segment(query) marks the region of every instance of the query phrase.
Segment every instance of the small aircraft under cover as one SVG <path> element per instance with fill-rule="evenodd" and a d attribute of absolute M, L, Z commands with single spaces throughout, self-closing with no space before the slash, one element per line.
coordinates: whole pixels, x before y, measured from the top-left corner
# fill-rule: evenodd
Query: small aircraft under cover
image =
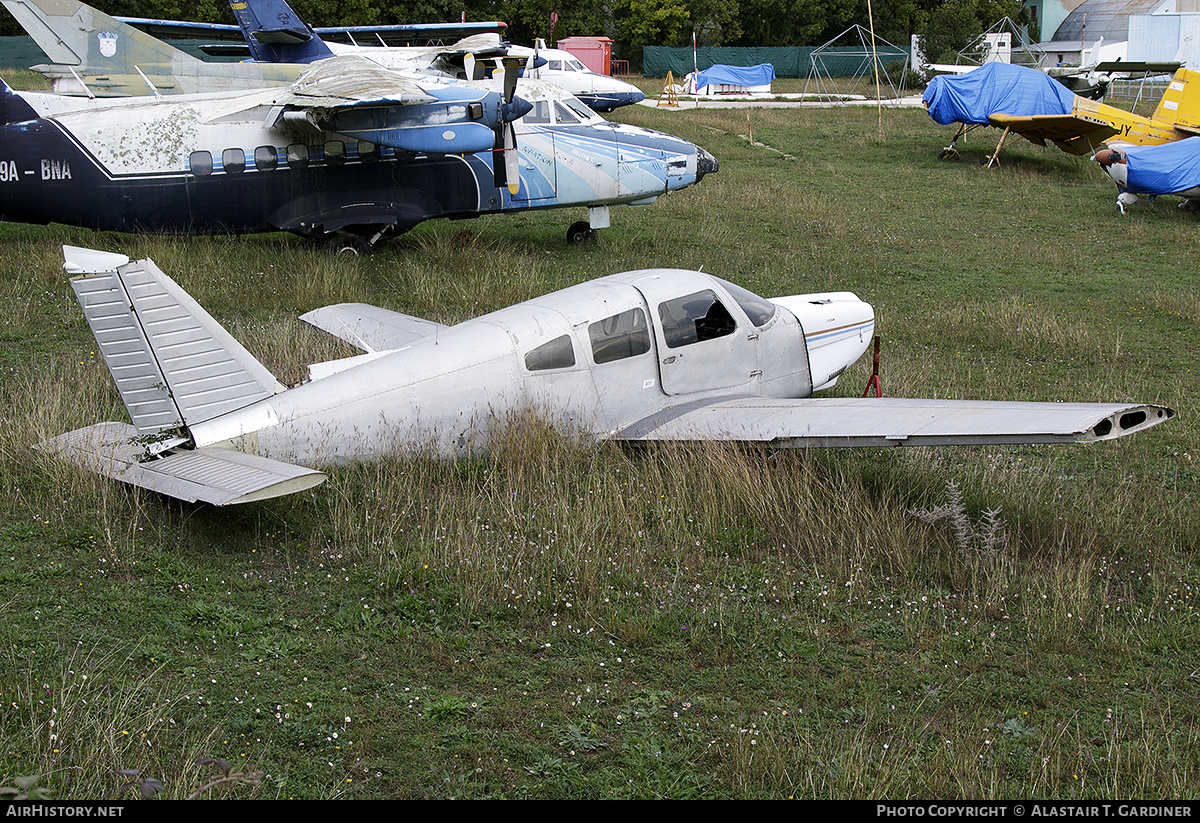
<path fill-rule="evenodd" d="M 967 132 L 984 125 L 1004 129 L 996 149 L 983 163 L 994 166 L 1010 135 L 1017 135 L 1043 146 L 1049 141 L 1073 155 L 1090 156 L 1109 141 L 1140 145 L 1160 144 L 1200 133 L 1200 74 L 1184 68 L 1178 69 L 1152 116 L 1148 118 L 1076 95 L 1039 70 L 1003 63 L 990 63 L 964 75 L 933 77 L 922 98 L 930 117 L 942 125 L 959 124 L 951 143 L 940 153 L 942 158 L 957 154 L 957 140 Z"/>
<path fill-rule="evenodd" d="M 340 57 L 316 62 L 291 86 L 219 94 L 97 99 L 11 90 L 0 81 L 0 217 L 20 223 L 56 222 L 104 230 L 197 233 L 238 233 L 283 230 L 331 242 L 336 247 L 361 252 L 387 234 L 404 232 L 424 220 L 440 217 L 465 218 L 512 210 L 587 206 L 590 220 L 573 223 L 567 238 L 575 243 L 608 226 L 610 205 L 646 205 L 667 192 L 690 186 L 719 166 L 705 150 L 670 135 L 607 121 L 553 84 L 527 80 L 516 96 L 516 71 L 508 70 L 487 81 L 463 82 L 403 76 L 362 58 Z"/>
<path fill-rule="evenodd" d="M 1152 204 L 1159 195 L 1170 194 L 1185 198 L 1180 207 L 1192 207 L 1194 198 L 1200 198 L 1200 137 L 1193 137 L 1165 144 L 1148 146 L 1113 145 L 1096 153 L 1093 158 L 1116 184 L 1118 189 L 1117 206 L 1124 215 L 1126 207 L 1138 201 L 1139 195 L 1148 196 Z"/>
<path fill-rule="evenodd" d="M 184 500 L 224 505 L 264 499 L 308 489 L 326 479 L 321 468 L 398 453 L 435 453 L 452 459 L 487 448 L 489 435 L 513 416 L 533 412 L 568 431 L 618 441 L 735 441 L 783 448 L 1092 442 L 1120 437 L 1166 421 L 1174 412 L 1161 406 L 809 397 L 832 386 L 869 345 L 875 328 L 874 309 L 849 292 L 810 294 L 768 300 L 709 274 L 666 268 L 612 274 L 449 327 L 363 304 L 338 304 L 306 313 L 301 319 L 358 347 L 364 354 L 309 367 L 309 380 L 288 390 L 152 261 L 65 246 L 66 270 L 81 275 L 70 281 L 132 421 L 95 424 L 40 443 L 36 448 L 117 480 Z"/>

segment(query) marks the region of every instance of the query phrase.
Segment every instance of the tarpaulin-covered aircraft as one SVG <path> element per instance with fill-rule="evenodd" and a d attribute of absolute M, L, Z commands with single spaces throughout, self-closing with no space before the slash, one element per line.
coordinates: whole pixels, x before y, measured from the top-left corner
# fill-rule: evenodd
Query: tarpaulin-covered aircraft
<path fill-rule="evenodd" d="M 1200 137 L 1193 137 L 1165 144 L 1149 146 L 1116 145 L 1098 152 L 1092 157 L 1118 186 L 1117 204 L 1123 215 L 1127 206 L 1137 202 L 1139 195 L 1149 196 L 1152 203 L 1158 195 L 1171 194 L 1186 198 L 1179 206 L 1190 207 L 1192 198 L 1200 198 Z"/>
<path fill-rule="evenodd" d="M 996 150 L 983 161 L 989 166 L 995 164 L 1010 134 L 1019 135 L 1041 146 L 1051 141 L 1065 152 L 1081 156 L 1091 155 L 1110 140 L 1130 144 L 1160 144 L 1200 133 L 1200 73 L 1181 68 L 1175 74 L 1152 116 L 1148 118 L 1074 94 L 1041 71 L 1004 63 L 990 63 L 964 75 L 935 77 L 926 89 L 922 100 L 930 116 L 941 125 L 959 124 L 951 143 L 940 153 L 943 158 L 957 153 L 957 140 L 968 131 L 983 125 L 1004 129 Z"/>
<path fill-rule="evenodd" d="M 39 444 L 37 448 L 114 479 L 184 500 L 226 506 L 302 491 L 323 481 L 323 467 L 407 452 L 457 457 L 486 448 L 490 434 L 513 416 L 531 412 L 575 433 L 623 441 L 733 441 L 799 448 L 822 447 L 1094 442 L 1127 435 L 1168 420 L 1174 412 L 1161 406 L 855 398 L 812 399 L 811 393 L 829 388 L 866 349 L 876 328 L 873 309 L 849 292 L 765 298 L 706 273 L 654 268 L 599 278 L 449 327 L 372 306 L 345 303 L 308 312 L 302 319 L 362 349 L 364 354 L 309 367 L 310 381 L 288 390 L 152 261 L 65 247 L 66 269 L 82 275 L 71 282 L 132 421 L 95 424 Z"/>
<path fill-rule="evenodd" d="M 332 241 L 337 247 L 361 251 L 382 237 L 436 217 L 463 218 L 511 210 L 587 206 L 590 220 L 573 223 L 568 240 L 584 240 L 608 225 L 610 205 L 647 205 L 664 193 L 692 185 L 719 166 L 705 150 L 674 136 L 606 121 L 555 85 L 527 80 L 515 97 L 516 73 L 472 83 L 401 76 L 363 58 L 341 57 L 317 62 L 292 86 L 221 94 L 95 99 L 0 89 L 0 216 L 8 220 L 35 223 L 55 222 L 118 231 L 150 230 L 195 233 L 235 233 L 283 230 Z"/>

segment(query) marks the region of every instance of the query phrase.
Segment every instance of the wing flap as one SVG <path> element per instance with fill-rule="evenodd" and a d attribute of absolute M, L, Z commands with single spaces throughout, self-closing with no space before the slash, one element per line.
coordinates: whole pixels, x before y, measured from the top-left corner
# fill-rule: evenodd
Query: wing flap
<path fill-rule="evenodd" d="M 35 446 L 37 450 L 58 455 L 86 469 L 132 485 L 189 502 L 201 501 L 218 506 L 246 503 L 303 491 L 322 483 L 326 476 L 319 471 L 228 449 L 211 447 L 176 452 L 157 459 L 146 459 L 146 449 L 135 427 L 121 423 L 101 423 L 58 436 Z"/>
<path fill-rule="evenodd" d="M 804 448 L 1079 443 L 1113 439 L 1156 425 L 1174 416 L 1172 409 L 1147 405 L 1013 402 L 879 398 L 812 398 L 797 400 L 762 398 L 740 398 L 735 400 L 703 402 L 673 409 L 643 419 L 617 433 L 619 440 L 728 440 Z"/>

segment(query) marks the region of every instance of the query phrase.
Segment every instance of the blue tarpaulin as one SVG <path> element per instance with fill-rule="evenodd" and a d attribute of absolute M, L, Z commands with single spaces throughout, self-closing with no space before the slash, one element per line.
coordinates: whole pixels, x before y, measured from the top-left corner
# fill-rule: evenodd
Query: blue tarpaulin
<path fill-rule="evenodd" d="M 926 88 L 923 98 L 930 115 L 938 124 L 947 125 L 954 123 L 987 124 L 991 115 L 1001 113 L 1013 116 L 1056 115 L 1071 114 L 1076 96 L 1062 84 L 1041 71 L 1011 64 L 992 62 L 959 76 L 944 75 L 935 77 Z"/>
<path fill-rule="evenodd" d="M 1200 137 L 1193 137 L 1160 145 L 1153 145 L 1120 147 L 1120 151 L 1127 156 L 1127 189 L 1135 193 L 1150 194 L 1166 194 L 1175 193 L 1200 186 Z"/>
<path fill-rule="evenodd" d="M 768 63 L 744 67 L 725 65 L 715 65 L 696 74 L 695 81 L 695 88 L 699 89 L 708 85 L 769 86 L 775 77 L 774 67 Z"/>

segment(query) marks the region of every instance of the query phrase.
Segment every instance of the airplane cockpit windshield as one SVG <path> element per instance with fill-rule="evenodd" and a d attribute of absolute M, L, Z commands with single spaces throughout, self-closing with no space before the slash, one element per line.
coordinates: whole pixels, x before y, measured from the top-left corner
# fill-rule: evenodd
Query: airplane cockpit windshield
<path fill-rule="evenodd" d="M 776 307 L 774 303 L 744 288 L 717 277 L 718 282 L 725 288 L 742 309 L 753 324 L 760 328 L 766 325 L 776 313 Z"/>
<path fill-rule="evenodd" d="M 599 115 L 574 97 L 570 96 L 552 100 L 542 100 L 532 101 L 533 109 L 520 120 L 527 125 L 577 125 L 602 120 Z"/>
<path fill-rule="evenodd" d="M 563 60 L 553 59 L 547 61 L 546 68 L 551 71 L 578 72 L 587 72 L 588 70 L 579 60 Z"/>

